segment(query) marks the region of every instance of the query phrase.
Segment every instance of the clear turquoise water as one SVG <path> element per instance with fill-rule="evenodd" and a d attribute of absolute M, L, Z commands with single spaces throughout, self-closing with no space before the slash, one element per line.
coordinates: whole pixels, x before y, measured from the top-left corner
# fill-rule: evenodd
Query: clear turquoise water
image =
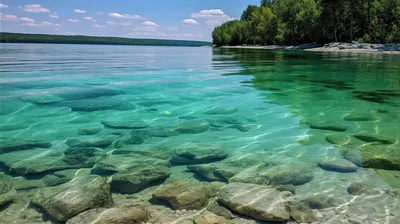
<path fill-rule="evenodd" d="M 320 194 L 336 198 L 340 208 L 346 207 L 349 212 L 355 199 L 345 191 L 351 182 L 359 182 L 390 191 L 400 187 L 399 147 L 400 131 L 400 57 L 390 55 L 317 53 L 294 51 L 277 51 L 168 47 L 11 44 L 2 44 L 0 50 L 0 140 L 3 145 L 0 156 L 4 180 L 11 179 L 21 192 L 46 186 L 32 183 L 60 170 L 83 168 L 78 166 L 61 165 L 58 161 L 68 147 L 68 139 L 82 139 L 87 140 L 112 138 L 112 143 L 93 146 L 102 148 L 107 156 L 112 156 L 116 150 L 146 146 L 151 153 L 162 153 L 166 161 L 173 155 L 176 149 L 190 142 L 217 144 L 229 154 L 227 160 L 247 158 L 252 156 L 276 164 L 305 164 L 312 170 L 313 180 L 296 186 L 296 194 L 299 198 Z M 368 145 L 378 148 L 377 141 L 355 139 L 356 134 L 374 135 L 391 143 L 383 145 L 398 150 L 388 155 L 385 150 L 375 156 L 388 158 L 398 165 L 388 166 L 386 159 L 371 167 L 362 167 L 351 173 L 323 170 L 316 163 L 329 157 L 343 158 L 344 152 Z M 151 135 L 143 137 L 140 141 L 128 142 L 132 130 L 147 130 L 162 129 L 175 130 L 181 126 L 196 125 L 201 121 L 207 122 L 205 130 L 180 132 L 176 134 L 166 133 L 163 137 Z M 394 209 L 399 207 L 398 200 L 388 194 L 379 198 L 361 198 L 359 203 L 354 202 L 354 206 L 367 203 L 370 207 L 359 210 L 369 213 L 371 209 Z M 197 181 L 194 174 L 186 171 L 185 166 L 172 166 L 172 177 L 183 177 Z M 342 132 L 309 128 L 314 123 L 346 126 L 346 131 Z M 52 145 L 47 147 L 17 146 L 13 148 L 7 146 L 33 140 L 40 140 Z M 330 144 L 325 137 L 339 133 L 346 141 L 338 145 Z M 103 121 L 116 121 L 144 127 L 109 127 Z M 82 129 L 96 129 L 89 135 L 83 135 Z M 250 168 L 249 179 L 255 179 Z M 351 114 L 354 119 L 344 119 Z"/>

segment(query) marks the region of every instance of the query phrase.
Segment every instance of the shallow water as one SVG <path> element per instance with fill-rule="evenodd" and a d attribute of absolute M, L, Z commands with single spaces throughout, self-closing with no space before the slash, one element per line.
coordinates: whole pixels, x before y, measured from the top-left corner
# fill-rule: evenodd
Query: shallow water
<path fill-rule="evenodd" d="M 3 173 L 0 179 L 11 182 L 21 194 L 50 186 L 61 184 L 68 180 L 58 180 L 58 171 L 69 170 L 75 174 L 81 169 L 106 177 L 136 169 L 133 163 L 140 163 L 136 157 L 131 161 L 109 160 L 113 163 L 129 163 L 128 170 L 98 168 L 102 162 L 116 155 L 139 154 L 151 160 L 142 166 L 154 166 L 153 159 L 172 163 L 172 175 L 165 181 L 172 184 L 179 179 L 187 179 L 190 183 L 207 182 L 209 178 L 187 171 L 186 166 L 192 163 L 213 164 L 235 170 L 232 180 L 220 179 L 221 182 L 246 182 L 255 184 L 274 185 L 259 180 L 259 164 L 267 161 L 269 169 L 283 165 L 286 172 L 295 172 L 298 163 L 310 173 L 311 180 L 297 182 L 289 180 L 277 184 L 295 184 L 295 200 L 321 194 L 336 199 L 333 216 L 330 209 L 313 210 L 320 223 L 348 223 L 351 215 L 360 216 L 367 214 L 362 223 L 391 223 L 399 218 L 400 204 L 395 191 L 400 185 L 400 57 L 391 55 L 318 53 L 295 51 L 278 51 L 169 47 L 16 44 L 2 44 L 0 50 L 0 161 Z M 212 144 L 227 154 L 227 158 L 192 159 L 188 162 L 173 162 L 172 156 L 183 147 L 196 143 Z M 361 167 L 353 172 L 325 168 L 317 163 L 329 158 L 350 158 L 346 154 L 353 151 L 359 154 L 351 161 Z M 361 195 L 355 196 L 347 193 L 347 187 L 356 181 L 380 189 L 380 196 Z M 74 147 L 83 150 L 73 159 L 67 156 L 66 150 Z M 100 153 L 87 155 L 83 152 L 86 147 L 97 147 Z M 1 212 L 19 210 L 18 206 L 9 203 Z M 235 167 L 232 160 L 251 164 Z M 116 205 L 121 196 L 114 188 Z M 49 177 L 54 177 L 57 184 L 48 184 Z M 29 201 L 32 196 L 28 193 L 21 201 Z M 143 192 L 154 190 L 154 186 L 146 186 Z M 198 150 L 211 148 L 196 144 Z"/>

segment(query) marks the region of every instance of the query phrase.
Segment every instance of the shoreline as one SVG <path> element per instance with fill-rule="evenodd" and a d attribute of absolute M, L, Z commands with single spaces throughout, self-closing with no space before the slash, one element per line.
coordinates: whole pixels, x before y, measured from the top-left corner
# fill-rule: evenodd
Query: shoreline
<path fill-rule="evenodd" d="M 266 46 L 252 45 L 230 46 L 221 46 L 218 48 L 239 49 L 253 49 L 276 50 L 300 50 L 314 52 L 344 53 L 362 53 L 385 54 L 400 55 L 400 44 L 375 44 L 343 43 L 338 43 L 334 42 L 334 43 L 325 44 L 324 46 L 318 46 L 314 44 L 308 44 L 296 46 L 292 45 L 270 45 Z"/>

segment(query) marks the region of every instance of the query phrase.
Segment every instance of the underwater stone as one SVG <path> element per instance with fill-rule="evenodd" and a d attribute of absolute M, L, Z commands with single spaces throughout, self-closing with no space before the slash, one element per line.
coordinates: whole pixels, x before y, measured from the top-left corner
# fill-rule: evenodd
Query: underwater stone
<path fill-rule="evenodd" d="M 103 149 L 94 147 L 72 147 L 64 151 L 65 156 L 63 157 L 63 161 L 64 161 L 68 164 L 72 165 L 76 165 L 80 167 L 92 167 L 97 161 L 101 159 L 101 157 L 105 155 Z"/>
<path fill-rule="evenodd" d="M 311 196 L 301 201 L 305 203 L 312 209 L 322 209 L 336 206 L 334 200 L 329 197 L 325 195 L 317 195 L 315 196 Z"/>
<path fill-rule="evenodd" d="M 347 121 L 376 121 L 377 119 L 377 117 L 372 114 L 366 114 L 352 113 L 354 114 L 350 114 L 344 117 L 343 119 Z"/>
<path fill-rule="evenodd" d="M 204 186 L 198 185 L 197 186 L 189 184 L 188 182 L 174 182 L 176 183 L 163 185 L 159 188 L 155 190 L 152 194 L 153 199 L 164 201 L 168 202 L 174 209 L 182 210 L 183 209 L 191 210 L 196 209 L 202 209 L 207 205 L 209 196 L 208 190 Z"/>
<path fill-rule="evenodd" d="M 66 140 L 66 144 L 71 147 L 96 147 L 105 148 L 111 145 L 113 141 L 119 138 L 121 136 L 115 135 L 108 135 L 100 137 L 96 136 L 84 136 L 69 138 Z"/>
<path fill-rule="evenodd" d="M 280 192 L 275 189 L 260 185 L 241 183 L 230 183 L 218 194 L 218 201 L 230 209 L 243 215 L 262 221 L 282 222 L 291 219 L 284 199 Z"/>
<path fill-rule="evenodd" d="M 347 126 L 344 126 L 331 123 L 317 123 L 313 124 L 310 124 L 310 128 L 314 129 L 327 130 L 333 131 L 342 132 L 346 131 L 348 128 Z"/>
<path fill-rule="evenodd" d="M 11 201 L 13 201 L 17 194 L 17 193 L 12 184 L 4 180 L 0 180 L 0 206 L 1 206 Z"/>
<path fill-rule="evenodd" d="M 380 144 L 372 144 L 368 145 L 364 145 L 357 148 L 345 154 L 344 158 L 352 162 L 358 166 L 370 168 L 382 169 L 393 170 L 400 170 L 400 152 L 399 148 Z"/>
<path fill-rule="evenodd" d="M 330 171 L 345 172 L 356 172 L 358 168 L 356 165 L 348 160 L 340 158 L 327 158 L 323 160 L 318 162 L 318 164 L 322 169 Z"/>
<path fill-rule="evenodd" d="M 217 215 L 205 210 L 205 211 L 198 215 L 194 217 L 193 222 L 195 224 L 228 224 L 232 223 L 230 222 L 223 217 Z"/>
<path fill-rule="evenodd" d="M 380 193 L 377 189 L 368 185 L 360 183 L 351 183 L 349 187 L 347 189 L 348 193 L 354 195 L 359 195 L 363 194 L 370 195 L 376 195 Z"/>
<path fill-rule="evenodd" d="M 65 224 L 88 224 L 86 223 L 95 224 L 140 224 L 146 222 L 149 216 L 148 212 L 146 210 L 142 205 L 136 205 L 131 207 L 113 208 L 105 209 L 107 208 L 99 208 L 91 209 L 80 214 L 68 220 Z"/>
<path fill-rule="evenodd" d="M 290 184 L 297 185 L 301 185 L 311 181 L 313 178 L 313 173 L 311 169 L 305 165 L 293 163 L 288 164 L 284 164 L 272 167 L 267 169 L 258 175 L 265 178 L 270 181 L 269 182 L 270 185 L 285 185 Z"/>
<path fill-rule="evenodd" d="M 170 166 L 168 161 L 150 157 L 132 153 L 133 154 L 115 154 L 107 155 L 107 157 L 99 161 L 95 166 L 92 172 L 97 173 L 104 173 L 127 172 L 131 172 L 139 170 L 145 167 L 157 166 L 168 167 Z"/>
<path fill-rule="evenodd" d="M 231 211 L 223 206 L 221 206 L 216 202 L 212 202 L 214 203 L 210 203 L 207 207 L 207 210 L 219 216 L 225 217 L 224 218 L 229 220 L 235 218 L 235 214 L 234 216 Z"/>
<path fill-rule="evenodd" d="M 71 108 L 74 111 L 80 111 L 89 112 L 101 110 L 127 110 L 134 109 L 136 106 L 130 102 L 112 98 L 113 97 L 98 97 L 100 98 L 78 100 L 66 101 L 64 101 L 56 104 L 58 105 Z"/>
<path fill-rule="evenodd" d="M 144 156 L 153 157 L 159 159 L 166 160 L 170 160 L 172 156 L 173 152 L 170 149 L 163 146 L 156 145 L 150 144 L 143 144 L 141 145 L 129 146 L 125 146 L 121 148 L 119 148 L 113 151 L 112 154 L 139 154 Z"/>
<path fill-rule="evenodd" d="M 208 121 L 200 119 L 196 119 L 194 120 L 190 120 L 181 122 L 175 130 L 177 132 L 183 134 L 196 134 L 200 133 L 205 132 L 209 129 L 210 124 Z"/>
<path fill-rule="evenodd" d="M 67 107 L 60 107 L 56 108 L 52 108 L 51 110 L 43 111 L 44 112 L 34 114 L 33 116 L 42 118 L 43 117 L 51 117 L 60 116 L 71 113 L 71 108 Z"/>
<path fill-rule="evenodd" d="M 0 154 L 5 153 L 13 152 L 17 151 L 33 149 L 38 148 L 49 148 L 51 147 L 51 143 L 47 141 L 41 140 L 34 140 L 14 139 L 0 139 Z"/>
<path fill-rule="evenodd" d="M 394 144 L 396 141 L 396 139 L 382 136 L 373 134 L 355 134 L 353 136 L 360 140 L 364 141 L 365 142 L 378 142 L 384 144 Z"/>
<path fill-rule="evenodd" d="M 146 129 L 145 132 L 147 135 L 155 137 L 168 137 L 175 136 L 179 135 L 179 132 L 174 129 L 176 128 L 172 127 L 153 127 Z"/>
<path fill-rule="evenodd" d="M 227 181 L 222 178 L 216 175 L 215 172 L 217 169 L 217 167 L 212 165 L 188 165 L 187 167 L 189 171 L 190 171 L 199 175 L 209 181 Z"/>
<path fill-rule="evenodd" d="M 238 110 L 238 108 L 233 106 L 229 107 L 217 106 L 203 113 L 212 115 L 225 114 L 232 114 L 237 112 Z"/>
<path fill-rule="evenodd" d="M 84 127 L 78 129 L 78 134 L 81 135 L 94 135 L 100 132 L 102 127 L 103 126 L 99 124 L 97 125 L 92 125 Z"/>
<path fill-rule="evenodd" d="M 317 221 L 311 209 L 306 203 L 302 202 L 298 202 L 292 201 L 294 202 L 289 202 L 288 205 L 290 211 L 290 215 L 292 219 L 296 221 L 298 223 L 312 223 Z"/>
<path fill-rule="evenodd" d="M 148 167 L 135 171 L 129 172 L 117 173 L 112 176 L 111 189 L 123 193 L 135 193 L 153 185 L 153 184 L 162 182 L 171 175 L 171 171 L 165 167 Z"/>
<path fill-rule="evenodd" d="M 108 88 L 90 88 L 84 87 L 86 88 L 80 88 L 79 90 L 67 92 L 59 94 L 58 95 L 64 99 L 67 100 L 75 100 L 90 99 L 102 97 L 107 97 L 125 94 L 125 92 L 121 90 L 112 89 Z"/>
<path fill-rule="evenodd" d="M 150 125 L 146 122 L 141 120 L 130 120 L 122 117 L 120 118 L 113 118 L 101 121 L 101 124 L 108 128 L 121 129 L 141 129 L 146 128 Z"/>
<path fill-rule="evenodd" d="M 25 129 L 31 127 L 31 125 L 30 124 L 22 123 L 8 123 L 6 124 L 1 124 L 0 127 L 0 132 L 12 131 L 17 130 Z"/>
<path fill-rule="evenodd" d="M 228 154 L 222 150 L 220 146 L 216 144 L 198 143 L 188 143 L 177 148 L 173 157 L 170 161 L 173 164 L 187 164 L 206 163 L 218 161 L 227 158 Z"/>
<path fill-rule="evenodd" d="M 113 200 L 111 194 L 111 190 L 106 178 L 94 175 L 88 176 L 79 176 L 67 183 L 54 187 L 42 188 L 35 196 L 31 202 L 40 207 L 53 218 L 60 221 L 65 221 L 89 209 L 101 207 L 111 207 L 113 204 Z"/>
<path fill-rule="evenodd" d="M 36 95 L 31 95 L 25 96 L 21 98 L 22 101 L 29 102 L 35 104 L 50 104 L 59 102 L 63 100 L 62 98 L 55 95 L 48 95 L 34 94 Z"/>
<path fill-rule="evenodd" d="M 338 134 L 333 134 L 335 135 L 330 135 L 326 136 L 326 139 L 329 143 L 337 145 L 344 145 L 350 142 L 350 136 L 346 135 Z"/>

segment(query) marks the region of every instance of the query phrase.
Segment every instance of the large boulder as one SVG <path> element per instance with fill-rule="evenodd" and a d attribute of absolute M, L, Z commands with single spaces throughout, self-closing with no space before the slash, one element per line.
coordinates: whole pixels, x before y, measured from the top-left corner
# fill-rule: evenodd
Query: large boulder
<path fill-rule="evenodd" d="M 14 139 L 0 139 L 0 154 L 5 153 L 7 153 L 16 151 L 27 150 L 37 148 L 49 148 L 51 147 L 51 143 L 47 141 L 43 140 L 34 140 Z"/>
<path fill-rule="evenodd" d="M 171 171 L 165 167 L 148 167 L 135 171 L 123 173 L 118 173 L 112 176 L 111 189 L 123 193 L 135 193 L 140 191 L 156 183 L 159 183 L 163 181 L 171 175 Z"/>
<path fill-rule="evenodd" d="M 16 191 L 11 183 L 5 180 L 0 180 L 0 206 L 1 206 L 11 201 L 13 201 L 17 193 Z"/>
<path fill-rule="evenodd" d="M 344 155 L 344 158 L 350 161 L 358 166 L 370 168 L 382 169 L 393 170 L 400 170 L 400 149 L 396 147 L 379 144 L 370 144 L 368 145 L 363 145 L 355 149 L 350 151 Z"/>
<path fill-rule="evenodd" d="M 222 150 L 220 146 L 216 144 L 200 143 L 189 143 L 177 148 L 173 157 L 170 161 L 173 164 L 189 164 L 204 163 L 208 163 L 218 161 L 227 158 L 228 154 Z"/>
<path fill-rule="evenodd" d="M 147 221 L 149 215 L 145 208 L 139 205 L 136 205 L 131 207 L 115 208 L 108 208 L 110 209 L 102 208 L 97 208 L 91 209 L 80 214 L 68 220 L 66 224 L 126 224 L 139 224 L 143 223 Z"/>
<path fill-rule="evenodd" d="M 217 200 L 230 209 L 243 215 L 262 221 L 282 222 L 287 221 L 291 218 L 284 199 L 280 192 L 275 189 L 260 185 L 241 183 L 229 183 L 220 193 Z"/>
<path fill-rule="evenodd" d="M 322 169 L 330 171 L 345 172 L 356 172 L 358 168 L 356 165 L 348 160 L 340 158 L 326 158 L 326 159 L 319 161 L 318 164 Z"/>
<path fill-rule="evenodd" d="M 113 200 L 111 194 L 111 190 L 106 178 L 94 175 L 88 176 L 79 176 L 67 183 L 54 187 L 42 188 L 35 196 L 31 202 L 40 207 L 53 218 L 60 221 L 65 221 L 89 209 L 101 207 L 111 207 L 113 204 Z"/>
<path fill-rule="evenodd" d="M 208 198 L 210 197 L 209 192 L 205 186 L 199 185 L 195 186 L 187 182 L 175 182 L 175 183 L 163 185 L 159 188 L 154 191 L 152 195 L 153 199 L 164 201 L 171 205 L 172 208 L 181 210 L 184 209 L 190 210 L 197 209 L 201 209 L 206 206 L 208 202 Z"/>

